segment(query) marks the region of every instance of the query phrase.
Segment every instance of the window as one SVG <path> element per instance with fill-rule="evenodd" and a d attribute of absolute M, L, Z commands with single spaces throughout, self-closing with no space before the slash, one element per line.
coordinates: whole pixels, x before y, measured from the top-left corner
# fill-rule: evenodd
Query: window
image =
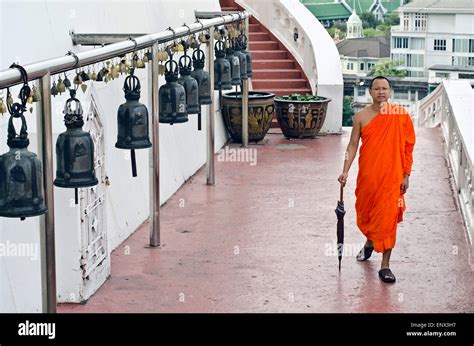
<path fill-rule="evenodd" d="M 406 37 L 395 37 L 394 40 L 394 48 L 408 48 L 408 38 Z"/>
<path fill-rule="evenodd" d="M 352 61 L 351 63 L 347 63 L 347 68 L 346 66 L 347 70 L 353 70 L 354 69 Z"/>
<path fill-rule="evenodd" d="M 474 66 L 474 57 L 458 56 L 453 56 L 452 59 L 452 65 L 459 66 Z"/>
<path fill-rule="evenodd" d="M 358 89 L 358 96 L 360 96 L 361 97 L 366 95 L 366 90 L 365 90 L 366 88 L 362 86 L 359 86 Z"/>
<path fill-rule="evenodd" d="M 435 77 L 449 79 L 449 73 L 440 72 L 436 72 L 435 75 Z"/>
<path fill-rule="evenodd" d="M 474 79 L 474 74 L 460 73 L 459 74 L 459 79 Z"/>
<path fill-rule="evenodd" d="M 364 63 L 360 63 L 360 70 L 363 71 L 365 70 L 365 64 Z"/>
<path fill-rule="evenodd" d="M 424 67 L 424 55 L 422 54 L 407 54 L 407 62 L 406 66 L 409 67 Z"/>
<path fill-rule="evenodd" d="M 426 26 L 427 14 L 417 13 L 415 14 L 415 18 L 414 27 L 415 31 L 426 31 Z"/>
<path fill-rule="evenodd" d="M 412 90 L 410 92 L 410 101 L 416 101 L 416 91 Z"/>
<path fill-rule="evenodd" d="M 427 96 L 427 91 L 420 91 L 419 89 L 418 94 L 418 100 L 420 100 Z"/>
<path fill-rule="evenodd" d="M 394 89 L 394 99 L 399 99 L 408 100 L 408 90 L 404 89 Z"/>
<path fill-rule="evenodd" d="M 425 49 L 425 39 L 423 38 L 410 38 L 410 49 L 418 50 L 422 50 Z"/>
<path fill-rule="evenodd" d="M 446 51 L 446 40 L 444 39 L 435 39 L 434 42 L 434 50 L 441 51 Z"/>
<path fill-rule="evenodd" d="M 395 53 L 393 54 L 392 55 L 392 60 L 396 62 L 400 62 L 400 66 L 402 67 L 406 67 L 407 65 L 407 54 L 401 54 Z"/>
<path fill-rule="evenodd" d="M 409 26 L 410 22 L 409 20 L 410 16 L 409 13 L 403 13 L 403 28 L 406 32 L 407 31 L 410 29 L 410 24 Z"/>
<path fill-rule="evenodd" d="M 453 52 L 468 53 L 474 53 L 474 39 L 453 39 Z"/>

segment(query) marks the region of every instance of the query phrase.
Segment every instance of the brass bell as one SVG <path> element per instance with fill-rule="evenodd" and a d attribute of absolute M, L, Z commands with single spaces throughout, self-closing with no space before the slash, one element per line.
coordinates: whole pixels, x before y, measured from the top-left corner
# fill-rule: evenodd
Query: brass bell
<path fill-rule="evenodd" d="M 75 85 L 79 85 L 82 84 L 82 78 L 79 73 L 75 76 L 75 77 L 73 81 L 73 82 Z"/>
<path fill-rule="evenodd" d="M 18 103 L 14 103 L 10 109 L 11 114 L 8 126 L 8 137 L 7 144 L 11 150 L 0 156 L 0 216 L 14 218 L 19 218 L 23 220 L 27 217 L 37 216 L 47 212 L 44 197 L 42 166 L 36 155 L 27 149 L 29 144 L 26 121 L 24 115 L 27 93 L 22 98 L 22 105 Z M 13 118 L 20 118 L 22 123 L 20 133 L 17 135 L 13 122 Z"/>
<path fill-rule="evenodd" d="M 234 40 L 234 55 L 238 57 L 239 58 L 240 72 L 240 76 L 241 80 L 246 80 L 248 79 L 247 72 L 247 56 L 242 51 L 242 47 L 239 39 L 238 38 Z"/>
<path fill-rule="evenodd" d="M 183 86 L 177 82 L 178 78 L 178 65 L 171 57 L 165 64 L 165 75 L 166 83 L 159 88 L 159 123 L 168 123 L 171 125 L 174 123 L 182 123 L 188 121 L 188 117 L 186 101 L 186 92 Z"/>
<path fill-rule="evenodd" d="M 215 51 L 216 59 L 214 63 L 214 73 L 215 77 L 214 84 L 214 90 L 227 90 L 232 89 L 231 78 L 231 67 L 229 61 L 225 57 L 225 46 L 224 42 L 220 40 L 215 43 Z"/>
<path fill-rule="evenodd" d="M 179 64 L 180 78 L 176 81 L 183 86 L 186 92 L 186 96 L 187 110 L 188 114 L 196 114 L 200 112 L 200 108 L 198 90 L 198 82 L 191 76 L 192 68 L 192 61 L 191 57 L 187 55 L 183 55 L 179 60 Z"/>
<path fill-rule="evenodd" d="M 0 112 L 2 115 L 6 113 L 7 112 L 7 108 L 5 103 L 4 102 L 2 97 L 0 97 Z"/>
<path fill-rule="evenodd" d="M 77 196 L 77 188 L 97 185 L 98 181 L 96 177 L 94 166 L 94 144 L 90 134 L 81 129 L 84 124 L 83 117 L 83 110 L 79 100 L 75 97 L 76 91 L 71 88 L 70 93 L 71 97 L 66 102 L 64 109 L 64 122 L 67 130 L 59 135 L 56 144 L 56 152 L 57 164 L 56 177 L 53 183 L 55 186 L 65 188 L 76 188 L 76 204 L 78 203 Z M 75 108 L 71 107 L 74 102 Z"/>
<path fill-rule="evenodd" d="M 139 79 L 133 75 L 135 69 L 131 68 L 131 74 L 125 78 L 123 89 L 125 93 L 126 102 L 119 107 L 117 115 L 118 129 L 117 141 L 114 147 L 121 149 L 131 149 L 132 173 L 133 178 L 137 176 L 135 154 L 135 149 L 150 148 L 152 144 L 149 139 L 149 128 L 148 111 L 145 105 L 139 102 L 141 88 Z"/>
<path fill-rule="evenodd" d="M 12 96 L 10 92 L 8 90 L 7 97 L 7 105 L 11 106 L 13 103 L 14 102 Z"/>
<path fill-rule="evenodd" d="M 62 94 L 64 91 L 65 93 L 66 87 L 64 83 L 60 77 L 58 78 L 57 91 L 60 94 Z"/>
<path fill-rule="evenodd" d="M 240 85 L 241 83 L 240 62 L 239 58 L 235 55 L 234 54 L 234 50 L 232 42 L 228 39 L 228 45 L 226 49 L 226 54 L 225 58 L 229 61 L 231 68 L 231 84 L 234 85 Z"/>
<path fill-rule="evenodd" d="M 32 90 L 33 96 L 33 102 L 40 102 L 41 100 L 41 95 L 37 87 L 35 86 L 34 85 Z"/>

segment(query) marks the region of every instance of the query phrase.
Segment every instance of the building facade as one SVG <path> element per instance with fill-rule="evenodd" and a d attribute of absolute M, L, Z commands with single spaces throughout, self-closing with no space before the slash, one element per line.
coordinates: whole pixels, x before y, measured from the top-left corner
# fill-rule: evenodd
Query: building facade
<path fill-rule="evenodd" d="M 456 67 L 474 66 L 474 0 L 468 0 L 450 1 L 446 0 L 417 0 L 398 8 L 400 19 L 400 25 L 392 27 L 391 34 L 391 60 L 402 62 L 400 68 L 407 71 L 408 77 L 424 78 L 428 80 L 430 67 L 434 65 L 452 65 Z"/>

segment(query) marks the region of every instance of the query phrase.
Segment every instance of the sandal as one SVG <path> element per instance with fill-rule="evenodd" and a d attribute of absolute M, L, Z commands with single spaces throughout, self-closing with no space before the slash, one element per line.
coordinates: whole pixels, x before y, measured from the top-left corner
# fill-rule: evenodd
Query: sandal
<path fill-rule="evenodd" d="M 364 244 L 364 246 L 360 251 L 356 257 L 357 261 L 364 261 L 370 258 L 374 249 L 374 247 L 366 247 Z"/>
<path fill-rule="evenodd" d="M 394 275 L 389 268 L 384 268 L 379 271 L 379 276 L 382 281 L 388 283 L 393 283 L 397 280 L 396 279 Z"/>

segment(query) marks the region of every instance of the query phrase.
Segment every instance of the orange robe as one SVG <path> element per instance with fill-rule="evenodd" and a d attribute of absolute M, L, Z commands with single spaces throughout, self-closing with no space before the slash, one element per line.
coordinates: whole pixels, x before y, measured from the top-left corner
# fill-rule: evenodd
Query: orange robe
<path fill-rule="evenodd" d="M 374 243 L 375 252 L 383 252 L 394 247 L 396 240 L 396 234 L 397 224 L 403 220 L 403 213 L 406 208 L 404 197 L 399 190 L 405 173 L 410 174 L 413 161 L 412 154 L 415 142 L 415 135 L 412 121 L 407 111 L 401 106 L 387 103 L 386 107 L 361 129 L 362 144 L 360 148 L 358 161 L 359 167 L 355 192 L 356 198 L 355 206 L 357 217 L 357 225 L 364 235 Z"/>

